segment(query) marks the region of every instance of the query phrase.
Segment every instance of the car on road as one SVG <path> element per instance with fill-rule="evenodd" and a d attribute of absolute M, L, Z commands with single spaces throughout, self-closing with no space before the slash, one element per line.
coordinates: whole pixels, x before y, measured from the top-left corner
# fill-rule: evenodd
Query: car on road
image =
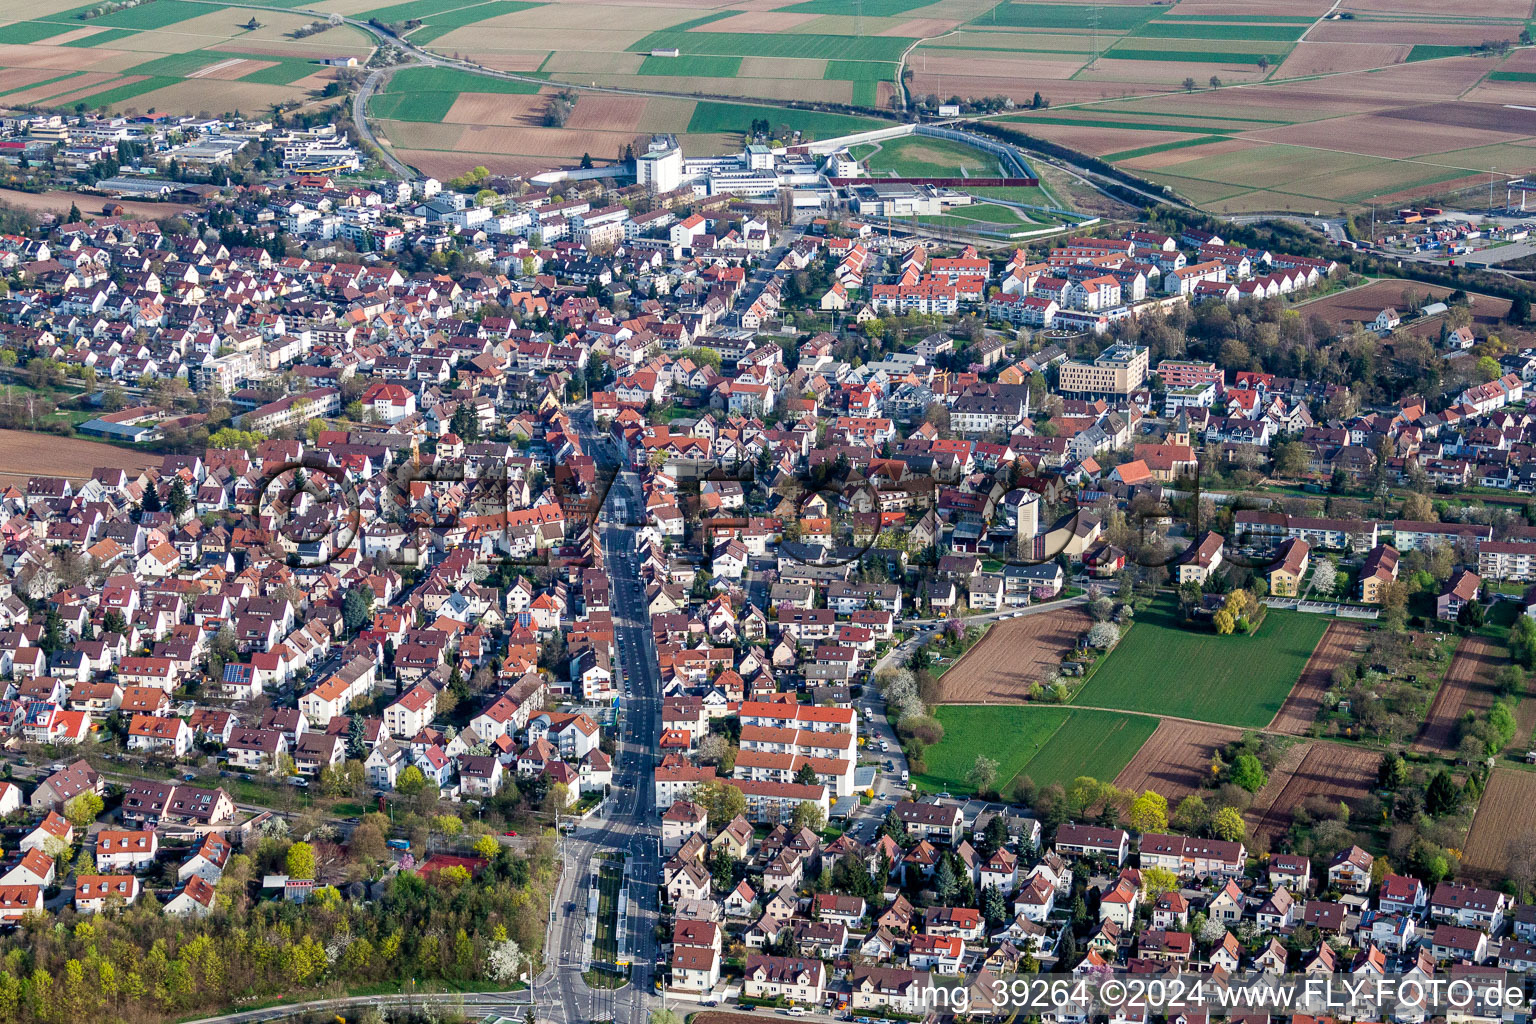
<path fill-rule="evenodd" d="M 514 830 L 507 830 L 502 834 L 506 837 L 510 837 L 514 838 L 518 837 L 518 832 Z"/>

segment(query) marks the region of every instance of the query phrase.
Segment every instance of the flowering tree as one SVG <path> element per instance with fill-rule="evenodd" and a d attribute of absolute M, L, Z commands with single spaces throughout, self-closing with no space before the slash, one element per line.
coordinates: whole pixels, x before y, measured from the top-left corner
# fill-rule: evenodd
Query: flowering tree
<path fill-rule="evenodd" d="M 486 960 L 486 972 L 492 980 L 505 984 L 509 983 L 516 979 L 518 972 L 524 961 L 524 956 L 519 945 L 514 939 L 506 938 L 491 943 Z"/>

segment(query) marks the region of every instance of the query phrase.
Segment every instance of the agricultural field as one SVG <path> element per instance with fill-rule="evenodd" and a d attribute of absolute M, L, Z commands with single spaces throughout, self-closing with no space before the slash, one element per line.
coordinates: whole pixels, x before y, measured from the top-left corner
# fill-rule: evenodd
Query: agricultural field
<path fill-rule="evenodd" d="M 1493 165 L 1517 175 L 1536 167 L 1536 114 L 1523 110 L 1536 69 L 1527 51 L 1483 51 L 1483 43 L 1515 43 L 1533 11 L 1522 4 L 1482 5 L 1453 19 L 1412 0 L 1380 0 L 1344 5 L 1347 20 L 1327 19 L 1331 4 L 1312 0 L 1254 9 L 1181 0 L 1173 5 L 1005 2 L 987 10 L 955 32 L 925 40 L 910 54 L 911 88 L 917 96 L 1006 96 L 1022 108 L 1039 92 L 1051 107 L 1000 116 L 1023 131 L 1121 164 L 1215 212 L 1361 208 L 1375 196 L 1392 202 L 1463 184 Z M 1182 124 L 1182 135 L 1149 139 L 1149 124 L 1166 119 L 1163 132 Z"/>
<path fill-rule="evenodd" d="M 974 788 L 965 780 L 980 753 L 997 760 L 997 790 L 1006 793 L 1014 780 L 1024 774 L 1040 785 L 1065 782 L 1082 775 L 1112 779 L 1157 729 L 1157 720 L 1148 716 L 1092 711 L 1055 706 L 944 706 L 935 712 L 945 731 L 944 738 L 925 752 L 927 772 L 913 777 L 915 785 L 928 791 L 971 792 Z"/>
<path fill-rule="evenodd" d="M 1272 609 L 1255 636 L 1225 636 L 1179 627 L 1173 602 L 1164 598 L 1141 613 L 1118 646 L 1100 664 L 1073 702 L 1080 705 L 1166 715 L 1211 723 L 1253 728 L 1265 727 L 1281 709 L 1328 624 L 1321 616 Z"/>
<path fill-rule="evenodd" d="M 1267 835 L 1272 839 L 1287 832 L 1296 809 L 1308 798 L 1319 797 L 1329 801 L 1353 801 L 1370 794 L 1375 785 L 1381 758 L 1380 751 L 1324 741 L 1298 744 L 1287 751 L 1281 763 L 1272 771 L 1267 785 L 1257 793 L 1247 815 L 1250 833 Z"/>
<path fill-rule="evenodd" d="M 944 673 L 941 704 L 962 704 L 1021 703 L 1025 700 L 1032 684 L 1047 678 L 1073 649 L 1077 638 L 1091 626 L 1091 620 L 1081 608 L 1071 607 L 996 623 L 976 645 Z"/>
<path fill-rule="evenodd" d="M 1458 725 L 1465 714 L 1485 715 L 1494 703 L 1497 693 L 1492 680 L 1500 665 L 1508 663 L 1505 647 L 1480 636 L 1465 637 L 1458 645 L 1449 669 L 1436 694 L 1423 728 L 1413 746 L 1415 752 L 1455 757 L 1458 749 Z"/>
<path fill-rule="evenodd" d="M 153 0 L 140 6 L 92 18 L 83 17 L 89 6 L 41 13 L 30 20 L 0 25 L 0 104 L 104 108 L 117 111 L 154 109 L 169 112 L 262 111 L 274 104 L 307 101 L 335 76 L 336 70 L 321 63 L 322 58 L 350 55 L 364 60 L 373 50 L 368 36 L 356 29 L 342 25 L 308 37 L 295 38 L 295 32 L 315 20 L 313 15 L 172 0 Z"/>
<path fill-rule="evenodd" d="M 1241 731 L 1232 728 L 1164 719 L 1150 738 L 1113 781 L 1118 787 L 1139 792 L 1149 789 L 1161 794 L 1173 805 L 1185 797 L 1200 790 L 1204 781 L 1210 774 L 1209 768 L 1213 754 L 1223 746 L 1241 738 Z"/>
<path fill-rule="evenodd" d="M 0 486 L 24 483 L 26 479 L 43 472 L 77 481 L 88 479 L 97 467 L 117 468 L 132 471 L 158 465 L 161 460 L 159 456 L 99 442 L 24 431 L 0 430 Z"/>
<path fill-rule="evenodd" d="M 1530 833 L 1531 808 L 1536 802 L 1536 773 L 1516 769 L 1500 768 L 1492 772 L 1472 823 L 1466 843 L 1462 862 L 1464 870 L 1475 877 L 1495 880 L 1508 877 L 1511 860 L 1511 845 Z"/>
<path fill-rule="evenodd" d="M 1344 326 L 1357 322 L 1371 322 L 1384 307 L 1403 305 L 1402 296 L 1407 290 L 1424 296 L 1424 301 L 1443 300 L 1451 293 L 1451 289 L 1399 279 L 1379 279 L 1360 287 L 1334 293 L 1319 299 L 1300 304 L 1296 310 L 1307 319 L 1317 316 L 1331 324 Z M 1508 337 L 1508 327 L 1502 323 L 1511 304 L 1507 298 L 1476 294 L 1470 294 L 1474 328 L 1481 327 Z M 1432 321 L 1424 325 L 1414 325 L 1404 330 L 1416 334 L 1424 332 L 1437 340 L 1439 331 L 1439 321 Z"/>
<path fill-rule="evenodd" d="M 1323 709 L 1323 698 L 1332 685 L 1332 674 L 1337 667 L 1351 660 L 1366 634 L 1365 626 L 1357 622 L 1337 620 L 1330 623 L 1305 666 L 1297 682 L 1269 727 L 1273 731 L 1299 736 L 1305 735 Z"/>

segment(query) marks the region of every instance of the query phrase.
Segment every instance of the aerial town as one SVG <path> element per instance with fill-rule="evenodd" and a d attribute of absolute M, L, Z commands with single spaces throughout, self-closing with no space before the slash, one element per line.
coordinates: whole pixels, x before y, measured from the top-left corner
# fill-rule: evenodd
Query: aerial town
<path fill-rule="evenodd" d="M 744 123 L 730 152 L 704 153 L 695 132 L 657 131 L 600 165 L 400 174 L 349 118 L 9 106 L 0 111 L 0 1016 L 0 1021 L 746 1024 L 767 1014 L 842 1021 L 1242 1022 L 1527 1024 L 1536 977 L 1536 540 L 1536 331 L 1529 278 L 1466 258 L 1530 247 L 1523 184 L 1486 185 L 1488 214 L 1411 202 L 1343 217 L 1222 217 L 1132 185 L 1109 163 L 1083 158 L 1068 204 L 1061 155 L 965 122 L 972 102 L 837 134 Z M 1220 987 L 1291 976 L 1420 983 L 1390 1009 L 1284 1003 L 1262 1013 L 1148 1002 L 1111 1008 L 1007 1002 L 995 983 L 1170 979 Z M 984 172 L 878 171 L 895 151 L 972 154 Z M 1453 1008 L 1422 994 L 1437 980 L 1478 992 Z"/>

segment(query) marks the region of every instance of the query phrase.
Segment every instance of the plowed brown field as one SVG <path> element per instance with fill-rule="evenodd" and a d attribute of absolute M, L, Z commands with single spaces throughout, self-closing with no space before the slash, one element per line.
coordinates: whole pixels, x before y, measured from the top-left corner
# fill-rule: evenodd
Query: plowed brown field
<path fill-rule="evenodd" d="M 1044 679 L 1073 648 L 1077 638 L 1092 624 L 1089 616 L 1078 606 L 1002 621 L 993 626 L 986 636 L 943 674 L 942 681 L 942 703 L 974 704 L 1023 702 L 1032 683 Z"/>
<path fill-rule="evenodd" d="M 15 430 L 0 430 L 0 485 L 23 484 L 32 476 L 56 476 L 78 481 L 89 479 L 93 470 L 99 467 L 121 468 L 130 471 L 160 464 L 161 456 L 151 453 L 133 451 L 97 442 Z"/>
<path fill-rule="evenodd" d="M 1457 748 L 1457 723 L 1467 711 L 1486 712 L 1492 705 L 1496 695 L 1492 683 L 1493 676 L 1504 659 L 1500 648 L 1480 636 L 1469 636 L 1459 643 L 1447 674 L 1436 695 L 1423 728 L 1413 747 L 1414 751 L 1454 756 Z"/>
<path fill-rule="evenodd" d="M 1327 742 L 1316 742 L 1302 745 L 1300 755 L 1293 750 L 1271 775 L 1268 785 L 1260 791 L 1248 814 L 1250 831 L 1275 837 L 1288 831 L 1294 810 L 1307 798 L 1317 796 L 1333 801 L 1351 801 L 1367 795 L 1374 785 L 1381 755 L 1374 751 Z"/>
<path fill-rule="evenodd" d="M 1162 720 L 1154 733 L 1115 779 L 1116 787 L 1140 792 L 1149 788 L 1165 797 L 1172 806 L 1199 789 L 1208 772 L 1211 757 L 1217 748 L 1242 737 L 1239 729 L 1175 720 Z"/>
<path fill-rule="evenodd" d="M 1353 656 L 1355 646 L 1366 632 L 1362 624 L 1339 620 L 1330 624 L 1305 666 L 1295 686 L 1269 726 L 1271 730 L 1292 735 L 1305 735 L 1322 708 L 1322 698 L 1330 686 L 1333 670 Z"/>
<path fill-rule="evenodd" d="M 1510 841 L 1530 831 L 1531 809 L 1536 802 L 1536 773 L 1500 768 L 1493 772 L 1472 823 L 1463 857 L 1463 866 L 1467 872 L 1489 878 L 1502 878 L 1508 873 Z"/>

